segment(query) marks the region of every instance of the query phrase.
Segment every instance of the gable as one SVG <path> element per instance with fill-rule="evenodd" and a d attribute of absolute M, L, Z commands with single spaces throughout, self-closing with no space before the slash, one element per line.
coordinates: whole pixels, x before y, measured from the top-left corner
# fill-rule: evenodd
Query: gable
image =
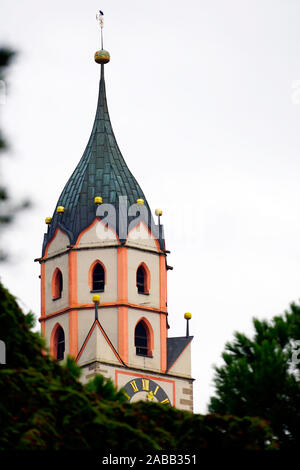
<path fill-rule="evenodd" d="M 49 243 L 46 249 L 45 256 L 53 255 L 58 253 L 61 251 L 65 250 L 70 243 L 69 237 L 63 232 L 58 227 L 52 239 Z"/>
<path fill-rule="evenodd" d="M 91 225 L 90 225 L 84 230 L 80 234 L 75 245 L 77 247 L 96 245 L 101 245 L 110 244 L 114 243 L 119 244 L 117 235 L 110 227 L 106 227 L 104 223 L 100 219 L 96 218 Z"/>
<path fill-rule="evenodd" d="M 127 238 L 127 244 L 130 245 L 152 249 L 156 251 L 160 251 L 159 244 L 157 240 L 152 233 L 148 228 L 143 221 L 142 221 L 129 232 Z"/>
<path fill-rule="evenodd" d="M 188 336 L 190 337 L 176 337 L 167 339 L 167 373 L 173 373 L 185 376 L 191 376 L 191 342 L 194 337 Z"/>
<path fill-rule="evenodd" d="M 99 323 L 99 321 L 95 320 L 79 353 L 77 357 L 77 364 L 82 365 L 96 361 L 113 363 L 119 365 L 121 362 L 118 356 L 113 347 L 110 343 L 104 331 Z"/>

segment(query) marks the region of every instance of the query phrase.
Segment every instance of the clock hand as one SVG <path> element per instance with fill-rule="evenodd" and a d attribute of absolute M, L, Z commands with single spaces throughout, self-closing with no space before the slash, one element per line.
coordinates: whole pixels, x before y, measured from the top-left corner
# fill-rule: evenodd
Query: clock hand
<path fill-rule="evenodd" d="M 154 397 L 152 389 L 147 395 L 147 399 L 150 400 L 154 400 Z"/>

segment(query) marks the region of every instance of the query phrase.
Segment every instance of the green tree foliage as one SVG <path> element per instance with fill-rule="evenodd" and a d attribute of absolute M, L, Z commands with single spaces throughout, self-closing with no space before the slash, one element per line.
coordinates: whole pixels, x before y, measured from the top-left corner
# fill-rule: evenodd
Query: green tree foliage
<path fill-rule="evenodd" d="M 0 284 L 0 313 L 1 339 L 6 342 L 7 356 L 6 364 L 0 365 L 0 450 L 76 450 L 119 451 L 143 452 L 147 450 L 218 449 L 265 449 L 274 447 L 271 430 L 265 421 L 257 418 L 211 415 L 203 416 L 186 412 L 160 404 L 141 402 L 133 404 L 124 401 L 123 392 L 117 390 L 112 382 L 100 376 L 96 376 L 89 384 L 83 386 L 78 379 L 80 371 L 74 360 L 70 358 L 62 365 L 48 355 L 44 342 L 40 335 L 31 331 L 32 315 L 24 315 L 12 295 Z"/>
<path fill-rule="evenodd" d="M 7 191 L 5 187 L 1 185 L 0 188 L 0 227 L 10 222 L 13 215 L 7 209 L 7 204 L 8 196 Z M 0 49 L 0 77 L 1 83 L 5 84 L 5 69 L 9 64 L 14 54 L 14 53 L 6 49 Z M 7 145 L 3 136 L 1 129 L 0 130 L 0 152 L 6 149 Z M 3 258 L 4 256 L 2 252 L 0 252 L 0 258 Z"/>
<path fill-rule="evenodd" d="M 12 203 L 8 193 L 7 188 L 0 184 L 0 234 L 4 227 L 5 227 L 12 222 L 16 214 L 21 210 L 29 207 L 30 205 L 29 201 L 27 200 L 22 201 L 20 204 L 16 204 Z M 6 48 L 0 48 L 0 82 L 6 84 L 6 74 L 7 68 L 12 61 L 15 56 L 15 52 L 10 50 Z M 7 149 L 7 143 L 4 137 L 1 128 L 0 131 L 0 153 Z M 0 261 L 6 260 L 7 254 L 4 250 L 0 248 Z M 7 89 L 7 85 L 3 88 Z"/>
<path fill-rule="evenodd" d="M 7 68 L 15 55 L 15 52 L 12 51 L 6 48 L 0 48 L 0 80 L 5 83 L 5 73 Z M 1 131 L 0 132 L 0 151 L 6 148 L 7 145 Z"/>
<path fill-rule="evenodd" d="M 122 390 L 117 391 L 115 386 L 111 379 L 107 379 L 101 375 L 96 375 L 86 386 L 86 390 L 91 393 L 93 393 L 99 396 L 103 399 L 107 400 L 112 401 L 116 400 L 123 403 L 127 402 L 127 399 L 125 395 Z"/>
<path fill-rule="evenodd" d="M 234 340 L 226 345 L 222 357 L 225 363 L 220 367 L 216 367 L 215 383 L 216 387 L 216 395 L 210 399 L 209 411 L 222 414 L 229 413 L 238 416 L 259 416 L 270 422 L 281 448 L 297 448 L 300 444 L 300 386 L 299 375 L 300 369 L 296 349 L 300 347 L 297 343 L 300 339 L 300 307 L 294 303 L 290 305 L 290 311 L 286 311 L 282 316 L 276 316 L 270 321 L 253 320 L 255 332 L 252 339 L 241 333 L 235 333 Z"/>

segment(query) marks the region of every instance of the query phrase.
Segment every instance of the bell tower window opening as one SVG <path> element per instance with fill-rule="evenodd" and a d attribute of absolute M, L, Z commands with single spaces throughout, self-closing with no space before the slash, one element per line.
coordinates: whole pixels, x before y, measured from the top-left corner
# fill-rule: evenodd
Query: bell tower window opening
<path fill-rule="evenodd" d="M 105 272 L 103 266 L 99 263 L 97 263 L 94 268 L 93 270 L 92 281 L 92 291 L 104 292 L 105 282 Z"/>
<path fill-rule="evenodd" d="M 55 300 L 61 298 L 63 289 L 63 277 L 61 272 L 57 267 L 56 270 L 54 272 L 52 280 L 52 296 L 53 300 Z"/>
<path fill-rule="evenodd" d="M 136 282 L 138 293 L 143 294 L 149 294 L 150 286 L 150 274 L 149 270 L 146 265 L 143 263 L 138 267 L 136 275 Z"/>
<path fill-rule="evenodd" d="M 141 320 L 136 326 L 135 331 L 135 340 L 136 354 L 141 356 L 145 356 L 152 357 L 152 351 L 150 351 L 150 333 L 148 327 L 145 322 Z"/>
<path fill-rule="evenodd" d="M 63 328 L 58 324 L 56 324 L 52 331 L 50 342 L 50 348 L 51 354 L 56 360 L 60 361 L 64 359 L 65 347 L 65 336 Z"/>
<path fill-rule="evenodd" d="M 65 338 L 64 331 L 60 326 L 57 331 L 57 360 L 60 361 L 64 359 L 65 345 Z"/>

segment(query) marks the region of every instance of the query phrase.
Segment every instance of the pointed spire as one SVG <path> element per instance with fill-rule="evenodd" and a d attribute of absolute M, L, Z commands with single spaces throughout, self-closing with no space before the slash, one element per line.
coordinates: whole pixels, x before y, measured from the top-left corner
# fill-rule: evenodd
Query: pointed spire
<path fill-rule="evenodd" d="M 47 244 L 54 234 L 57 226 L 69 235 L 71 245 L 75 242 L 79 234 L 95 220 L 97 207 L 94 201 L 98 196 L 104 202 L 115 206 L 118 224 L 119 206 L 119 196 L 127 197 L 127 207 L 135 204 L 138 199 L 143 199 L 148 215 L 148 226 L 152 221 L 152 215 L 144 194 L 141 188 L 127 166 L 117 143 L 112 127 L 108 111 L 104 74 L 104 64 L 108 62 L 109 55 L 107 51 L 102 50 L 95 53 L 95 61 L 101 64 L 101 70 L 97 108 L 91 135 L 82 157 L 63 190 L 60 196 L 50 224 L 44 238 L 43 253 Z M 64 207 L 64 212 L 60 213 L 56 212 L 58 207 Z M 118 225 L 114 227 L 119 235 Z"/>

